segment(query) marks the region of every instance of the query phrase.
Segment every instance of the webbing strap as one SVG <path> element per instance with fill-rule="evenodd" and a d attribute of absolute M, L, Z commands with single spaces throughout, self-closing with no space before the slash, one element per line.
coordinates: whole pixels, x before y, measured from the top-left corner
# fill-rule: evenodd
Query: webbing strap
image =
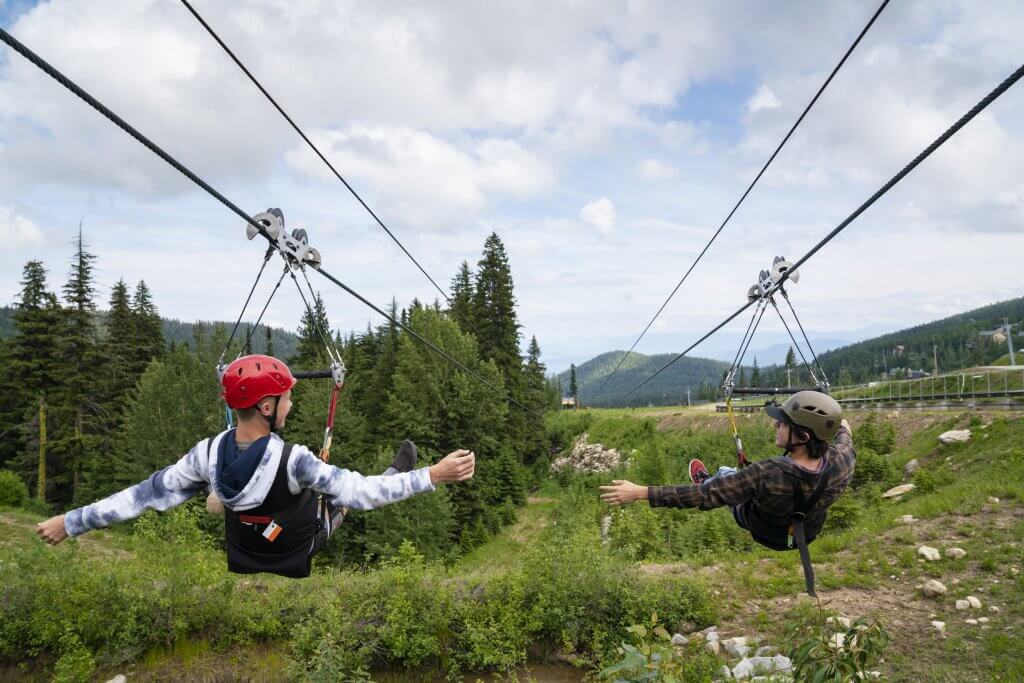
<path fill-rule="evenodd" d="M 794 541 L 799 552 L 804 576 L 807 593 L 812 597 L 817 597 L 815 589 L 815 577 L 813 568 L 806 539 L 803 518 L 792 518 L 792 524 Z"/>
<path fill-rule="evenodd" d="M 830 482 L 829 471 L 830 467 L 827 460 L 821 474 L 821 478 L 810 497 L 805 499 L 799 480 L 789 474 L 795 502 L 794 513 L 790 518 L 794 544 L 799 552 L 807 593 L 812 597 L 817 597 L 815 589 L 815 577 L 806 537 L 804 520 L 819 502 Z"/>

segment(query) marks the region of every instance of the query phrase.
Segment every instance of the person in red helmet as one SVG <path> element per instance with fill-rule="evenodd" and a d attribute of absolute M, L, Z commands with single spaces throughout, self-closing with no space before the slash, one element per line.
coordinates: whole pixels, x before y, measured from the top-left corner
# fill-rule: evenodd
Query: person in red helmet
<path fill-rule="evenodd" d="M 474 475 L 475 454 L 467 450 L 455 450 L 433 465 L 414 470 L 416 451 L 411 441 L 404 442 L 392 466 L 382 475 L 368 476 L 329 465 L 304 446 L 284 442 L 276 432 L 282 428 L 292 407 L 291 392 L 296 380 L 284 362 L 266 355 L 249 355 L 232 362 L 221 375 L 222 397 L 237 414 L 238 426 L 199 442 L 181 459 L 138 484 L 99 501 L 46 520 L 37 526 L 37 533 L 50 544 L 141 515 L 148 509 L 164 511 L 184 502 L 209 487 L 225 509 L 228 569 L 240 573 L 269 572 L 298 578 L 309 576 L 312 556 L 323 546 L 332 531 L 331 519 L 319 519 L 316 493 L 324 496 L 331 511 L 349 508 L 366 510 L 435 490 L 436 483 L 466 481 Z"/>

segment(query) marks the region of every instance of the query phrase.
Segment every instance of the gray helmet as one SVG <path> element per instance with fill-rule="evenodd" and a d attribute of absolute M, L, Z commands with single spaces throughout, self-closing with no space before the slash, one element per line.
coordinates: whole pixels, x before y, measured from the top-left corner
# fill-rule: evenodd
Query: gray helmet
<path fill-rule="evenodd" d="M 839 431 L 842 414 L 842 408 L 836 400 L 826 394 L 816 391 L 807 390 L 794 394 L 780 406 L 773 403 L 766 406 L 765 411 L 771 417 L 777 420 L 785 420 L 809 430 L 819 439 L 826 442 L 831 442 Z"/>

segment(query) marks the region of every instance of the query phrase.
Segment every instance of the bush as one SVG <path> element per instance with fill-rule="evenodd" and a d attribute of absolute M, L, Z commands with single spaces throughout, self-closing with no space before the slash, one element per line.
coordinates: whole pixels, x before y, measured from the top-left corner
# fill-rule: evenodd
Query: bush
<path fill-rule="evenodd" d="M 853 478 L 851 485 L 854 489 L 858 489 L 867 484 L 875 484 L 887 488 L 896 483 L 900 477 L 897 469 L 888 456 L 880 455 L 874 448 L 858 446 Z"/>
<path fill-rule="evenodd" d="M 0 506 L 20 507 L 24 507 L 28 501 L 28 491 L 26 485 L 16 473 L 6 470 L 0 470 Z"/>
<path fill-rule="evenodd" d="M 847 490 L 829 507 L 823 533 L 836 533 L 853 527 L 861 520 L 864 510 L 864 504 L 848 490 Z"/>
<path fill-rule="evenodd" d="M 887 454 L 894 449 L 896 442 L 896 432 L 893 424 L 876 413 L 870 412 L 865 418 L 854 437 L 854 442 L 858 449 L 858 467 L 859 465 L 859 454 L 861 448 L 868 448 L 878 453 Z"/>

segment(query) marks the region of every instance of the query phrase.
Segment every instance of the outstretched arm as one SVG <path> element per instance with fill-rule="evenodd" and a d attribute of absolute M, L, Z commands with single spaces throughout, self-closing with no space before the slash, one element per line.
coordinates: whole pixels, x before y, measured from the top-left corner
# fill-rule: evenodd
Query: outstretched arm
<path fill-rule="evenodd" d="M 475 453 L 463 450 L 455 451 L 434 465 L 403 473 L 368 476 L 327 464 L 302 447 L 295 447 L 289 465 L 289 486 L 293 493 L 308 488 L 325 495 L 332 506 L 368 510 L 405 499 L 417 494 L 435 490 L 436 484 L 442 482 L 464 481 L 472 477 L 475 470 Z"/>
<path fill-rule="evenodd" d="M 751 499 L 756 492 L 761 478 L 761 466 L 755 463 L 731 475 L 714 477 L 699 486 L 641 486 L 625 480 L 614 480 L 612 485 L 600 487 L 602 500 L 608 504 L 619 506 L 646 499 L 652 507 L 694 507 L 705 510 L 717 507 L 738 505 Z"/>
<path fill-rule="evenodd" d="M 177 462 L 157 472 L 142 482 L 94 503 L 55 517 L 37 525 L 37 532 L 47 543 L 56 544 L 68 536 L 77 536 L 91 530 L 107 527 L 117 522 L 136 518 L 148 510 L 164 511 L 183 503 L 204 489 L 208 481 L 204 440 Z"/>

